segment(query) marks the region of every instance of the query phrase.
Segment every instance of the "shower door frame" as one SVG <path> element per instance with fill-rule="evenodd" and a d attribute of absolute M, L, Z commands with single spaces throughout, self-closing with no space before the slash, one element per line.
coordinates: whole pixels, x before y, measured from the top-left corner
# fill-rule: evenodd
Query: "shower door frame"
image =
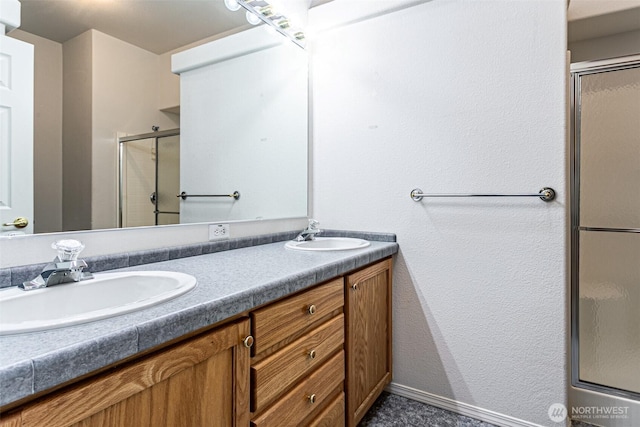
<path fill-rule="evenodd" d="M 640 67 L 640 55 L 634 55 L 606 60 L 583 62 L 571 64 L 570 127 L 571 132 L 570 137 L 571 142 L 570 147 L 571 209 L 571 385 L 575 388 L 597 393 L 603 393 L 615 397 L 637 401 L 640 406 L 640 393 L 635 392 L 580 380 L 579 349 L 579 253 L 580 211 L 580 148 L 581 126 L 581 96 L 580 77 L 588 75 L 612 71 L 616 71 Z"/>
<path fill-rule="evenodd" d="M 123 191 L 124 171 L 123 167 L 124 151 L 124 143 L 148 139 L 155 139 L 155 148 L 156 158 L 159 154 L 158 145 L 158 140 L 165 137 L 180 136 L 180 128 L 168 129 L 170 130 L 152 132 L 143 134 L 122 137 L 118 137 L 118 209 L 117 228 L 123 228 Z M 166 212 L 158 210 L 157 193 L 158 195 L 158 161 L 156 160 L 155 165 L 155 188 L 156 200 L 153 202 L 154 206 L 155 227 L 158 225 L 158 214 L 180 214 L 180 212 Z"/>

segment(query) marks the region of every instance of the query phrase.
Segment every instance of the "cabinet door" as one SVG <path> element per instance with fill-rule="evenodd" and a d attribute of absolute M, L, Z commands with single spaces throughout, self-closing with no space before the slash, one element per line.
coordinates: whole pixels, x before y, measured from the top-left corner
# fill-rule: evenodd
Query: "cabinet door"
<path fill-rule="evenodd" d="M 131 426 L 213 426 L 249 426 L 249 349 L 243 345 L 243 338 L 249 334 L 249 320 L 243 320 L 206 333 L 97 377 L 57 393 L 25 408 L 22 413 L 20 426 L 84 426 Z"/>
<path fill-rule="evenodd" d="M 347 381 L 346 385 L 347 395 L 347 425 L 351 427 L 356 426 L 387 384 L 391 381 L 392 372 L 391 347 L 391 281 L 392 275 L 391 258 L 354 273 L 346 277 L 346 315 Z"/>

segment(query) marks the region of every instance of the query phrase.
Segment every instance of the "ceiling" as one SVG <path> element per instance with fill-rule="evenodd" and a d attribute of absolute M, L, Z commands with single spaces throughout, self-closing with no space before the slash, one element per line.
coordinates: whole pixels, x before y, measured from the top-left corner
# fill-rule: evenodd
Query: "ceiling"
<path fill-rule="evenodd" d="M 22 21 L 21 30 L 62 43 L 92 28 L 157 54 L 165 53 L 201 40 L 249 28 L 242 11 L 232 12 L 225 8 L 223 0 L 22 0 Z M 630 31 L 640 30 L 640 0 L 570 0 L 568 10 L 568 38 L 570 42 L 605 36 Z M 307 0 L 311 8 L 328 0 Z"/>
<path fill-rule="evenodd" d="M 220 34 L 233 32 L 249 26 L 242 11 L 230 12 L 224 5 L 223 0 L 21 0 L 22 8 L 22 17 L 21 30 L 58 42 L 62 43 L 92 28 L 157 54 L 165 53 L 194 42 Z"/>
<path fill-rule="evenodd" d="M 640 30 L 640 0 L 570 0 L 568 11 L 568 41 L 572 42 L 594 38 L 608 36 L 621 33 Z"/>

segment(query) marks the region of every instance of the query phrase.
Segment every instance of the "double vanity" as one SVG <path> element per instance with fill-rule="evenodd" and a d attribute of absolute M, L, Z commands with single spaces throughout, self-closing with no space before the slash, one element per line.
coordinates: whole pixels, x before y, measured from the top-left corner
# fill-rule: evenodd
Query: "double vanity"
<path fill-rule="evenodd" d="M 87 260 L 88 265 L 104 270 L 118 268 L 115 272 L 97 273 L 95 279 L 63 286 L 106 287 L 100 283 L 122 277 L 124 282 L 135 277 L 159 282 L 195 277 L 197 285 L 165 300 L 97 320 L 46 330 L 42 324 L 25 333 L 14 332 L 0 337 L 0 426 L 139 425 L 333 426 L 338 425 L 355 426 L 391 379 L 391 257 L 399 249 L 392 234 L 333 232 L 335 239 L 317 239 L 315 243 L 298 242 L 297 249 L 287 233 L 241 239 Z M 12 282 L 25 272 L 16 268 Z M 136 288 L 132 281 L 123 288 Z M 106 293 L 97 300 L 109 300 Z"/>

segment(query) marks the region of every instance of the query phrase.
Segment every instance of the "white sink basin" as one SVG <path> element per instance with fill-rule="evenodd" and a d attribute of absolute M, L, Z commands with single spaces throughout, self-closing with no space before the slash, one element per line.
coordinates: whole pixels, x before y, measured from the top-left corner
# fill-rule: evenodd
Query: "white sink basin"
<path fill-rule="evenodd" d="M 358 249 L 364 248 L 369 246 L 370 242 L 366 240 L 356 238 L 338 237 L 318 237 L 313 240 L 307 241 L 290 241 L 285 244 L 285 247 L 290 249 L 308 251 L 334 251 Z"/>
<path fill-rule="evenodd" d="M 172 299 L 189 291 L 196 286 L 196 278 L 190 275 L 174 272 L 153 271 L 151 272 L 131 272 L 94 274 L 96 278 L 75 283 L 56 285 L 48 288 L 26 291 L 16 288 L 0 291 L 0 335 L 46 330 L 66 326 L 93 321 L 138 310 Z"/>

